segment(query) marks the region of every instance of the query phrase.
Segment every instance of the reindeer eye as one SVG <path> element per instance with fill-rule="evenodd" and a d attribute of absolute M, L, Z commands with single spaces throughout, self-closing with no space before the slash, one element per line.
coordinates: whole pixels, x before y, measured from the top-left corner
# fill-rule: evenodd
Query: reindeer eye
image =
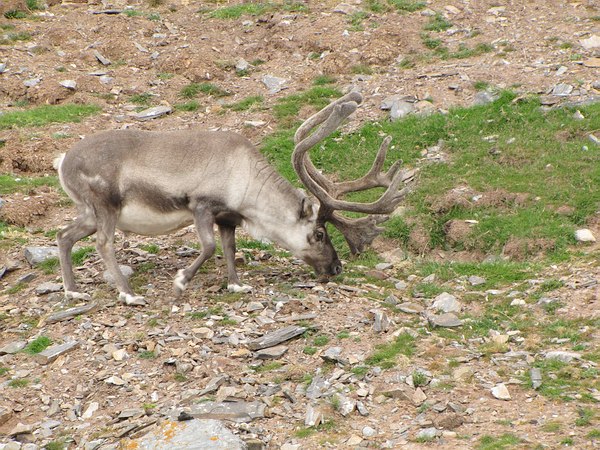
<path fill-rule="evenodd" d="M 322 241 L 324 239 L 325 235 L 323 231 L 317 230 L 315 233 L 315 237 L 318 241 Z"/>

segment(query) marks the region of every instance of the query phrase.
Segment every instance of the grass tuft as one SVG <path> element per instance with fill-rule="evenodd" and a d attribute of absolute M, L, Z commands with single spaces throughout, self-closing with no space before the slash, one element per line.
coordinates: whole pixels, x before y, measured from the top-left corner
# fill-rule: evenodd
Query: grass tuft
<path fill-rule="evenodd" d="M 7 129 L 29 127 L 38 127 L 53 123 L 58 123 L 79 122 L 84 118 L 90 115 L 98 113 L 101 109 L 99 106 L 91 105 L 66 104 L 64 105 L 44 105 L 29 109 L 18 111 L 8 111 L 0 115 L 0 130 Z"/>

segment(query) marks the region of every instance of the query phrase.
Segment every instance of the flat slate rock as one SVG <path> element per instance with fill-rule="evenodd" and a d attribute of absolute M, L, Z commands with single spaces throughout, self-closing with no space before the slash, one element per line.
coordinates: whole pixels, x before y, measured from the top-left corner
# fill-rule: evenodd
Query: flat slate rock
<path fill-rule="evenodd" d="M 431 326 L 436 327 L 458 327 L 463 325 L 463 321 L 461 320 L 455 315 L 451 313 L 447 313 L 439 315 L 432 315 L 427 318 Z"/>
<path fill-rule="evenodd" d="M 0 355 L 13 354 L 17 353 L 23 349 L 27 345 L 27 341 L 15 341 L 5 345 L 0 348 Z"/>
<path fill-rule="evenodd" d="M 227 420 L 235 422 L 250 422 L 255 419 L 265 417 L 265 413 L 266 405 L 261 402 L 241 402 L 205 402 L 193 405 L 188 413 L 192 418 L 207 419 Z"/>
<path fill-rule="evenodd" d="M 239 437 L 234 434 L 221 422 L 217 420 L 203 420 L 195 419 L 179 422 L 166 420 L 149 433 L 138 439 L 122 439 L 120 448 L 128 448 L 162 450 L 243 450 L 247 448 L 246 444 Z"/>
<path fill-rule="evenodd" d="M 276 346 L 283 342 L 287 341 L 304 333 L 308 328 L 292 325 L 288 326 L 267 334 L 248 343 L 248 347 L 254 351 Z"/>
<path fill-rule="evenodd" d="M 62 344 L 49 347 L 40 353 L 36 355 L 36 359 L 42 364 L 48 364 L 54 361 L 60 356 L 69 352 L 73 350 L 79 346 L 79 341 L 68 341 Z"/>
<path fill-rule="evenodd" d="M 70 319 L 77 316 L 93 311 L 98 307 L 98 303 L 93 302 L 89 304 L 72 308 L 54 313 L 49 316 L 45 319 L 45 323 L 54 323 Z"/>
<path fill-rule="evenodd" d="M 149 108 L 142 111 L 133 115 L 137 120 L 144 121 L 149 120 L 168 114 L 172 112 L 172 108 L 169 106 L 157 106 L 155 107 Z"/>

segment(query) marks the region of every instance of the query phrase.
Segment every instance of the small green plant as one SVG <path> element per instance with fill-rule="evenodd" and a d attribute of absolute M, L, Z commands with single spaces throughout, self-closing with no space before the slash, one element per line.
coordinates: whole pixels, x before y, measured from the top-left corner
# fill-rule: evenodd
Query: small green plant
<path fill-rule="evenodd" d="M 212 96 L 217 97 L 222 97 L 226 96 L 231 95 L 229 92 L 211 83 L 204 82 L 202 83 L 191 83 L 183 87 L 180 92 L 180 96 L 184 98 L 192 99 L 201 93 Z"/>
<path fill-rule="evenodd" d="M 148 20 L 155 21 L 160 21 L 161 19 L 161 18 L 160 14 L 156 13 L 152 13 L 147 16 Z"/>
<path fill-rule="evenodd" d="M 127 9 L 122 13 L 124 14 L 128 17 L 135 17 L 142 16 L 143 14 L 143 13 L 137 10 L 133 9 Z"/>
<path fill-rule="evenodd" d="M 160 247 L 156 244 L 143 244 L 139 246 L 141 247 L 140 248 L 145 251 L 152 254 L 158 254 L 160 250 Z"/>
<path fill-rule="evenodd" d="M 303 352 L 304 354 L 311 355 L 311 356 L 317 353 L 317 348 L 312 346 L 306 346 L 305 348 L 304 346 Z"/>
<path fill-rule="evenodd" d="M 87 246 L 85 247 L 79 248 L 73 251 L 71 257 L 74 266 L 80 266 L 95 252 L 95 248 L 91 246 Z"/>
<path fill-rule="evenodd" d="M 199 102 L 195 100 L 192 100 L 192 101 L 179 104 L 176 105 L 175 108 L 180 111 L 187 112 L 193 112 L 198 110 L 200 106 Z"/>
<path fill-rule="evenodd" d="M 24 11 L 16 9 L 13 9 L 9 10 L 4 13 L 4 17 L 7 19 L 24 19 L 28 17 L 28 14 Z"/>
<path fill-rule="evenodd" d="M 453 24 L 445 19 L 442 14 L 438 13 L 435 16 L 431 17 L 429 23 L 425 25 L 424 30 L 429 31 L 438 32 L 447 30 L 453 26 Z"/>
<path fill-rule="evenodd" d="M 148 413 L 148 412 L 153 410 L 157 408 L 157 404 L 153 403 L 144 403 L 142 406 L 143 409 Z"/>
<path fill-rule="evenodd" d="M 387 0 L 388 3 L 399 11 L 404 12 L 412 12 L 420 10 L 426 7 L 427 3 L 423 1 L 411 0 Z"/>
<path fill-rule="evenodd" d="M 52 345 L 52 341 L 49 337 L 41 335 L 27 344 L 23 351 L 24 352 L 31 355 L 37 354 L 41 352 L 51 345 Z"/>
<path fill-rule="evenodd" d="M 187 378 L 185 374 L 178 372 L 176 372 L 173 377 L 174 380 L 181 383 L 187 381 Z"/>
<path fill-rule="evenodd" d="M 154 95 L 150 93 L 142 93 L 140 94 L 135 94 L 130 97 L 131 102 L 139 105 L 146 106 L 150 105 L 151 101 L 154 97 Z"/>
<path fill-rule="evenodd" d="M 373 74 L 373 70 L 369 65 L 365 64 L 358 64 L 351 67 L 351 73 L 356 74 L 360 74 L 369 75 Z"/>
<path fill-rule="evenodd" d="M 29 385 L 29 380 L 25 378 L 18 378 L 16 379 L 11 380 L 8 382 L 8 386 L 12 388 L 23 388 Z"/>
<path fill-rule="evenodd" d="M 37 0 L 26 0 L 26 4 L 28 9 L 31 11 L 39 10 L 43 10 L 44 8 L 44 6 Z"/>
<path fill-rule="evenodd" d="M 238 102 L 226 105 L 224 107 L 233 111 L 244 111 L 248 110 L 254 106 L 261 104 L 264 100 L 263 96 L 257 95 L 255 96 L 250 96 L 243 99 Z"/>
<path fill-rule="evenodd" d="M 5 37 L 1 38 L 0 39 L 0 45 L 9 45 L 12 43 L 20 41 L 22 42 L 31 40 L 31 34 L 27 32 L 19 32 L 15 33 L 11 32 L 12 33 L 8 33 Z"/>
<path fill-rule="evenodd" d="M 43 271 L 44 274 L 51 274 L 56 273 L 60 266 L 59 259 L 57 258 L 48 258 L 37 265 L 38 268 Z"/>
<path fill-rule="evenodd" d="M 313 342 L 314 345 L 318 347 L 321 347 L 327 345 L 329 342 L 329 337 L 324 335 L 321 335 L 314 337 Z"/>
<path fill-rule="evenodd" d="M 64 440 L 56 440 L 48 443 L 44 446 L 44 450 L 63 450 L 67 447 Z"/>
<path fill-rule="evenodd" d="M 347 331 L 341 331 L 335 336 L 339 339 L 346 339 L 350 337 L 350 333 Z"/>
<path fill-rule="evenodd" d="M 4 376 L 5 375 L 9 372 L 9 368 L 1 366 L 0 367 L 0 376 Z"/>
<path fill-rule="evenodd" d="M 427 377 L 423 372 L 419 371 L 413 371 L 412 375 L 413 383 L 414 386 L 417 387 L 426 385 L 428 381 Z"/>
<path fill-rule="evenodd" d="M 595 415 L 595 411 L 589 408 L 578 408 L 577 412 L 579 417 L 575 420 L 575 425 L 578 426 L 585 426 L 590 425 Z"/>
<path fill-rule="evenodd" d="M 142 351 L 138 351 L 138 357 L 142 359 L 152 359 L 156 358 L 156 355 L 154 351 L 144 350 Z"/>
<path fill-rule="evenodd" d="M 338 81 L 337 80 L 336 78 L 328 75 L 321 75 L 316 77 L 313 81 L 313 85 L 317 86 L 321 86 L 330 84 L 334 84 Z"/>
<path fill-rule="evenodd" d="M 273 362 L 266 363 L 256 367 L 255 372 L 258 373 L 263 373 L 273 371 L 281 368 L 283 365 L 281 362 L 277 361 L 271 361 Z"/>

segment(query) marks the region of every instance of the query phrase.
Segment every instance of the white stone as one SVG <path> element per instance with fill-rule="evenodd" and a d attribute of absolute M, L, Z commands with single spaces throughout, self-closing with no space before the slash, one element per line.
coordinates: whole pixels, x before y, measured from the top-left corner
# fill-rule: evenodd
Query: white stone
<path fill-rule="evenodd" d="M 82 415 L 82 418 L 85 420 L 92 418 L 93 414 L 97 411 L 99 407 L 99 403 L 97 402 L 91 402 L 87 408 Z"/>
<path fill-rule="evenodd" d="M 575 231 L 575 239 L 579 242 L 596 242 L 596 239 L 591 230 L 587 229 L 580 229 Z"/>
<path fill-rule="evenodd" d="M 461 305 L 458 301 L 455 296 L 445 292 L 443 292 L 434 299 L 433 308 L 439 311 L 442 311 L 446 313 L 455 312 L 461 312 Z"/>
<path fill-rule="evenodd" d="M 492 388 L 491 392 L 494 397 L 501 400 L 510 400 L 511 396 L 507 388 L 504 383 L 501 383 Z"/>

